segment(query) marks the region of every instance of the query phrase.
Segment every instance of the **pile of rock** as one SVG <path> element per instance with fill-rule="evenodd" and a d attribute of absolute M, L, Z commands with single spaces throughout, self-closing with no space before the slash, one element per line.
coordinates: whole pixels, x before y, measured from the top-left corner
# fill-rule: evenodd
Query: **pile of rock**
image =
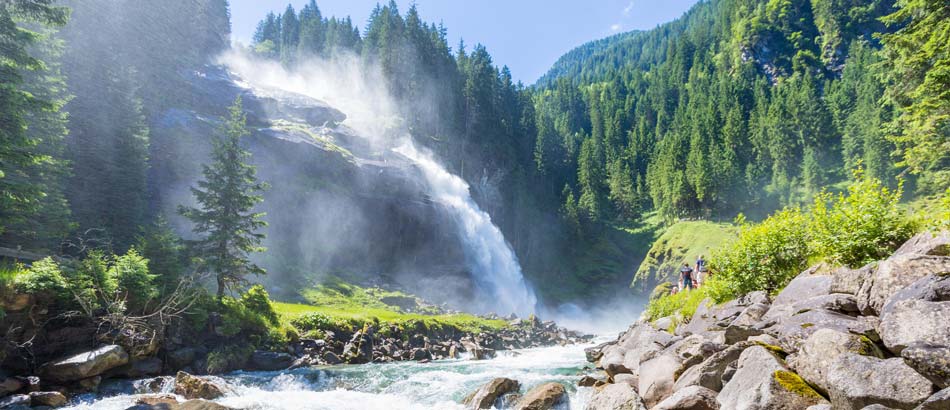
<path fill-rule="evenodd" d="M 518 381 L 506 378 L 496 378 L 479 388 L 464 399 L 463 404 L 472 409 L 510 408 L 518 410 L 548 410 L 568 406 L 568 398 L 566 390 L 562 384 L 552 382 L 539 385 L 527 391 L 523 396 L 520 392 L 521 385 Z"/>
<path fill-rule="evenodd" d="M 586 385 L 600 385 L 587 409 L 725 410 L 744 409 L 920 409 L 950 409 L 950 233 L 935 235 L 927 233 L 916 236 L 887 259 L 860 269 L 835 268 L 819 265 L 804 271 L 773 299 L 760 291 L 718 306 L 706 299 L 689 321 L 668 332 L 675 318 L 663 318 L 653 323 L 640 320 L 614 341 L 587 350 L 587 357 L 606 373 L 605 381 L 585 380 Z"/>

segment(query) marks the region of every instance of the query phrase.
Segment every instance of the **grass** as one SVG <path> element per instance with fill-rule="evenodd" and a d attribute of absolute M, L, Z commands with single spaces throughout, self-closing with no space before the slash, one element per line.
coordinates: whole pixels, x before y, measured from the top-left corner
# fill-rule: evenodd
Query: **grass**
<path fill-rule="evenodd" d="M 309 136 L 314 140 L 321 144 L 326 150 L 336 152 L 340 154 L 350 162 L 354 157 L 350 151 L 334 143 L 327 137 L 312 132 L 308 125 L 282 120 L 277 120 L 272 122 L 272 127 L 275 129 L 287 132 L 298 132 Z"/>
<path fill-rule="evenodd" d="M 705 288 L 700 288 L 680 292 L 674 295 L 667 295 L 658 297 L 650 302 L 647 308 L 647 316 L 650 321 L 655 321 L 658 319 L 669 316 L 674 317 L 674 326 L 680 322 L 687 321 L 694 315 L 700 304 L 707 296 Z"/>
<path fill-rule="evenodd" d="M 735 237 L 738 230 L 731 224 L 717 223 L 706 221 L 681 221 L 671 226 L 653 243 L 644 260 L 640 265 L 630 286 L 645 289 L 649 289 L 661 282 L 675 279 L 680 266 L 684 263 L 693 264 L 699 255 L 705 255 L 708 260 L 712 250 Z"/>
<path fill-rule="evenodd" d="M 462 332 L 473 333 L 489 330 L 497 330 L 508 326 L 505 320 L 490 320 L 466 313 L 438 314 L 426 313 L 426 308 L 419 312 L 405 312 L 401 308 L 383 303 L 383 298 L 394 297 L 403 299 L 416 297 L 400 292 L 388 291 L 376 288 L 365 288 L 350 284 L 337 279 L 331 279 L 321 284 L 304 290 L 300 294 L 309 303 L 295 303 L 273 302 L 274 308 L 281 317 L 282 322 L 292 322 L 296 319 L 304 319 L 311 315 L 324 315 L 327 321 L 341 326 L 358 327 L 367 324 L 391 324 L 403 327 L 410 325 L 434 330 L 443 329 L 455 329 Z"/>

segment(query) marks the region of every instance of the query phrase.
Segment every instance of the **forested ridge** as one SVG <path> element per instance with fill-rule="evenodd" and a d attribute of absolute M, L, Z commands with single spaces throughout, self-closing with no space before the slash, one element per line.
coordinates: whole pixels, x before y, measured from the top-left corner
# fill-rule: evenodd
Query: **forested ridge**
<path fill-rule="evenodd" d="M 651 30 L 621 34 L 579 47 L 565 55 L 533 86 L 515 82 L 506 66 L 498 67 L 485 46 L 449 45 L 448 28 L 423 21 L 415 6 L 402 13 L 393 2 L 376 6 L 364 28 L 348 18 L 323 16 L 316 2 L 264 16 L 249 49 L 290 66 L 349 52 L 382 68 L 411 133 L 472 184 L 475 195 L 511 241 L 530 278 L 554 301 L 598 293 L 630 278 L 630 240 L 648 217 L 730 219 L 740 212 L 759 216 L 783 206 L 807 202 L 824 189 L 841 189 L 857 169 L 894 187 L 903 179 L 905 191 L 916 195 L 940 192 L 948 187 L 948 30 L 950 6 L 934 0 L 860 1 L 717 0 L 701 2 L 679 19 Z M 19 0 L 5 3 L 0 10 L 1 36 L 11 55 L 2 64 L 3 139 L 0 212 L 3 246 L 51 252 L 79 252 L 99 240 L 118 253 L 170 233 L 161 224 L 162 200 L 155 189 L 176 176 L 169 150 L 176 136 L 156 134 L 150 128 L 173 100 L 190 98 L 177 72 L 204 64 L 229 45 L 229 12 L 225 0 L 137 5 L 103 30 L 96 24 L 102 12 L 123 9 L 123 2 Z"/>

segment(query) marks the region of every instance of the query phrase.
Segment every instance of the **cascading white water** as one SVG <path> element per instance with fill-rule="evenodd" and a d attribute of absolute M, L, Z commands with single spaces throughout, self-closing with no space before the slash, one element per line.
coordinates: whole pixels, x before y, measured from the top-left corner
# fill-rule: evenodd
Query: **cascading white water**
<path fill-rule="evenodd" d="M 345 124 L 380 149 L 385 150 L 395 146 L 395 151 L 409 159 L 421 169 L 431 197 L 448 208 L 454 218 L 466 249 L 467 263 L 477 287 L 473 310 L 503 314 L 514 313 L 522 317 L 535 313 L 536 296 L 524 278 L 519 262 L 512 248 L 498 227 L 493 224 L 489 214 L 481 209 L 471 197 L 468 184 L 459 177 L 450 173 L 429 154 L 417 149 L 408 135 L 400 130 L 394 103 L 381 85 L 386 83 L 381 73 L 370 69 L 351 56 L 339 56 L 332 60 L 316 60 L 289 71 L 278 63 L 257 59 L 238 50 L 234 50 L 222 57 L 222 62 L 244 80 L 244 85 L 252 89 L 277 89 L 322 100 L 347 115 Z"/>
<path fill-rule="evenodd" d="M 500 313 L 515 313 L 523 317 L 534 313 L 537 300 L 534 293 L 525 281 L 516 255 L 498 227 L 492 223 L 490 215 L 481 209 L 471 196 L 468 184 L 459 177 L 450 173 L 429 155 L 418 150 L 411 141 L 407 141 L 393 150 L 413 161 L 422 171 L 433 198 L 446 206 L 454 218 L 461 236 L 466 246 L 465 252 L 476 283 L 484 299 L 476 302 L 481 311 L 494 311 Z"/>

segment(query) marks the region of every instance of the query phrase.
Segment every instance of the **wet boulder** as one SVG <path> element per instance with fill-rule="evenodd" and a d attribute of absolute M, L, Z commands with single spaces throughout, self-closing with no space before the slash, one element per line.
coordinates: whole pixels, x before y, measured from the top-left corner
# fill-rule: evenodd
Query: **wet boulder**
<path fill-rule="evenodd" d="M 262 351 L 259 350 L 252 353 L 249 362 L 250 366 L 255 370 L 274 371 L 286 369 L 294 363 L 294 359 L 289 353 Z"/>
<path fill-rule="evenodd" d="M 129 362 L 129 356 L 122 347 L 115 345 L 106 345 L 94 350 L 78 354 L 48 363 L 40 369 L 40 373 L 44 380 L 48 380 L 57 383 L 66 383 L 97 376 L 111 369 L 124 365 Z"/>
<path fill-rule="evenodd" d="M 741 353 L 736 372 L 716 398 L 722 409 L 799 409 L 820 403 L 825 399 L 797 375 L 789 370 L 782 360 L 766 348 L 759 346 L 752 346 Z"/>
<path fill-rule="evenodd" d="M 933 391 L 931 382 L 906 365 L 901 358 L 882 359 L 850 353 L 843 353 L 829 368 L 825 376 L 832 406 L 837 409 L 859 409 L 870 404 L 880 404 L 900 409 L 911 409 L 928 398 Z"/>
<path fill-rule="evenodd" d="M 559 383 L 552 382 L 540 385 L 527 392 L 515 405 L 515 410 L 550 410 L 567 402 L 568 398 L 565 387 Z"/>
<path fill-rule="evenodd" d="M 586 406 L 584 410 L 645 410 L 647 409 L 642 402 L 640 397 L 632 386 L 625 384 L 609 384 L 594 394 Z"/>
<path fill-rule="evenodd" d="M 830 329 L 820 329 L 809 337 L 798 352 L 789 356 L 786 361 L 798 374 L 823 391 L 827 392 L 830 387 L 827 377 L 828 373 L 835 364 L 837 359 L 846 353 L 884 357 L 875 344 L 865 337 Z"/>
<path fill-rule="evenodd" d="M 720 408 L 716 398 L 718 393 L 712 390 L 699 386 L 691 386 L 680 390 L 655 406 L 650 410 L 719 410 Z"/>
<path fill-rule="evenodd" d="M 510 393 L 516 393 L 520 388 L 520 383 L 516 380 L 505 378 L 496 378 L 484 385 L 464 399 L 463 403 L 468 407 L 475 409 L 489 409 L 494 407 L 496 402 L 502 397 Z"/>
<path fill-rule="evenodd" d="M 68 400 L 66 396 L 59 392 L 53 391 L 49 391 L 47 392 L 32 392 L 29 394 L 31 405 L 35 407 L 37 406 L 60 407 L 67 405 Z"/>
<path fill-rule="evenodd" d="M 6 397 L 0 398 L 0 409 L 24 408 L 28 408 L 31 404 L 31 397 L 27 394 L 19 394 L 15 395 L 11 395 Z"/>
<path fill-rule="evenodd" d="M 175 393 L 180 395 L 188 399 L 200 399 L 213 400 L 221 397 L 225 395 L 225 388 L 209 380 L 191 375 L 185 372 L 179 371 L 176 376 Z"/>

